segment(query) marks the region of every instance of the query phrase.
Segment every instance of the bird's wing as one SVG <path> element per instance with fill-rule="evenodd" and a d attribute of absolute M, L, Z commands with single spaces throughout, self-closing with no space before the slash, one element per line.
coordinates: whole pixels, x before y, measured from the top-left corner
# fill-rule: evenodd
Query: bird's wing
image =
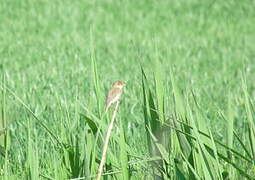
<path fill-rule="evenodd" d="M 111 90 L 110 91 L 108 94 L 107 100 L 107 104 L 108 104 L 117 100 L 118 100 L 119 97 L 121 93 L 121 89 L 119 88 L 114 88 Z"/>

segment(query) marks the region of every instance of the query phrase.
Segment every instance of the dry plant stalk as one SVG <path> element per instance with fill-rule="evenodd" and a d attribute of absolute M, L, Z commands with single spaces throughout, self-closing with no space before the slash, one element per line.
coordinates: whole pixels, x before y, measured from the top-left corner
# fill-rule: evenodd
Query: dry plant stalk
<path fill-rule="evenodd" d="M 96 180 L 100 180 L 100 179 L 102 175 L 104 164 L 106 159 L 106 155 L 107 151 L 110 138 L 111 133 L 113 128 L 114 122 L 116 118 L 117 113 L 119 106 L 119 100 L 118 100 L 115 106 L 115 107 L 111 121 L 109 126 L 107 132 L 103 148 L 102 156 L 98 171 L 97 173 Z"/>

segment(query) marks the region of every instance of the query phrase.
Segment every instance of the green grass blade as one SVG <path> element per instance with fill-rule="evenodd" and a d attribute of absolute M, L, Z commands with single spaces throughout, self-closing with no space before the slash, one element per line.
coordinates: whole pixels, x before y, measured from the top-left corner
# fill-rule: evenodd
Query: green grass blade
<path fill-rule="evenodd" d="M 227 125 L 226 123 L 227 131 L 227 145 L 229 148 L 233 148 L 233 142 L 234 126 L 234 116 L 235 112 L 232 105 L 231 101 L 232 97 L 230 94 L 228 97 L 228 104 L 227 121 Z M 228 156 L 231 160 L 231 154 L 232 153 L 228 152 Z"/>
<path fill-rule="evenodd" d="M 223 168 L 221 164 L 220 163 L 217 151 L 218 151 L 214 140 L 212 134 L 210 130 L 209 129 L 209 134 L 211 138 L 212 146 L 213 151 L 216 162 L 215 165 L 216 163 L 217 175 L 217 179 L 223 180 L 222 174 L 221 172 Z"/>
<path fill-rule="evenodd" d="M 126 146 L 125 133 L 124 131 L 122 122 L 120 120 L 120 144 L 119 142 L 120 148 L 120 157 L 119 157 L 121 164 L 122 174 L 123 178 L 121 179 L 125 180 L 129 180 L 129 175 L 128 160 L 128 156 Z"/>
<path fill-rule="evenodd" d="M 151 155 L 152 153 L 152 147 L 150 135 L 147 128 L 146 127 L 150 127 L 150 120 L 149 122 L 150 117 L 150 113 L 149 109 L 150 109 L 148 101 L 147 87 L 144 86 L 146 86 L 145 81 L 146 76 L 145 75 L 143 70 L 141 67 L 142 75 L 142 82 L 143 98 L 143 112 L 145 125 L 146 133 L 148 148 Z"/>
<path fill-rule="evenodd" d="M 2 90 L 5 90 L 6 89 L 20 104 L 34 117 L 37 121 L 48 133 L 59 145 L 64 145 L 52 131 L 41 121 L 31 109 L 32 108 L 28 108 L 30 107 L 24 103 L 22 99 L 17 96 L 14 92 L 5 86 L 1 86 Z"/>
<path fill-rule="evenodd" d="M 103 110 L 102 102 L 103 102 L 101 90 L 100 85 L 100 81 L 98 71 L 98 67 L 97 67 L 95 51 L 94 46 L 94 39 L 92 29 L 90 31 L 90 41 L 91 61 L 91 68 L 93 76 L 93 83 L 96 97 L 97 101 L 97 108 L 99 115 L 99 117 L 101 117 Z"/>
<path fill-rule="evenodd" d="M 156 155 L 157 153 L 157 152 L 153 144 L 152 145 L 152 141 L 149 130 L 150 129 L 155 136 L 158 136 L 158 130 L 160 126 L 160 122 L 158 120 L 159 118 L 156 109 L 155 104 L 153 99 L 152 94 L 148 85 L 145 73 L 144 72 L 142 68 L 142 79 L 143 89 L 144 105 L 144 109 L 143 107 L 144 113 L 145 127 L 147 135 L 147 141 L 149 148 L 150 152 L 152 155 Z M 149 127 L 149 129 L 147 128 Z"/>
<path fill-rule="evenodd" d="M 6 149 L 7 138 L 6 134 L 7 126 L 7 122 L 6 105 L 6 89 L 2 89 L 2 91 L 0 91 L 0 122 L 0 131 L 1 129 L 0 138 L 0 146 L 5 149 Z M 2 70 L 1 78 L 2 84 L 6 84 L 6 80 L 4 70 L 2 66 L 0 66 L 0 73 Z"/>
<path fill-rule="evenodd" d="M 232 154 L 233 152 L 233 155 L 236 155 L 234 156 L 242 159 L 248 162 L 248 163 L 252 163 L 252 160 L 244 156 L 240 153 L 234 149 L 230 148 L 226 145 L 219 141 L 215 139 L 214 138 L 215 144 L 216 142 L 218 146 L 219 145 L 226 149 L 227 150 L 231 151 Z M 201 131 L 198 131 L 200 134 L 208 138 L 209 138 L 211 137 L 207 134 Z M 179 130 L 178 131 L 178 132 L 185 134 L 191 138 L 195 138 L 192 136 L 191 136 L 188 134 Z M 192 129 L 194 128 L 180 121 L 179 122 L 179 123 L 184 124 L 189 128 Z M 169 126 L 171 125 L 166 125 L 169 127 L 174 128 L 174 127 Z M 177 130 L 176 128 L 175 130 Z"/>
<path fill-rule="evenodd" d="M 193 166 L 194 165 L 191 165 L 189 161 L 188 162 L 188 158 L 187 160 L 183 153 L 181 153 L 182 158 L 183 158 L 187 165 L 189 169 L 190 171 L 191 169 L 192 174 L 191 172 L 188 179 L 193 179 L 191 180 L 196 179 L 200 179 L 200 178 Z"/>
<path fill-rule="evenodd" d="M 157 101 L 157 107 L 159 119 L 162 125 L 163 124 L 165 120 L 164 113 L 164 84 L 166 84 L 166 82 L 163 75 L 162 69 L 162 65 L 157 56 L 157 60 L 155 62 L 155 74 L 154 78 L 155 84 L 156 97 Z"/>
<path fill-rule="evenodd" d="M 171 69 L 170 74 L 171 82 L 173 90 L 174 100 L 174 114 L 173 123 L 176 128 L 180 130 L 184 129 L 186 128 L 179 124 L 177 122 L 178 119 L 182 120 L 180 121 L 184 121 L 186 120 L 186 116 L 185 105 L 183 97 L 176 83 L 176 82 Z M 180 147 L 182 151 L 187 158 L 190 156 L 191 150 L 190 143 L 186 136 L 182 134 L 177 132 L 177 136 Z"/>
<path fill-rule="evenodd" d="M 39 178 L 39 164 L 38 153 L 37 146 L 36 142 L 33 142 L 32 135 L 30 131 L 32 130 L 32 127 L 30 122 L 29 121 L 28 130 L 28 141 L 27 154 L 28 158 L 27 160 L 28 170 L 29 176 L 31 180 L 38 180 Z M 34 135 L 33 136 L 34 138 Z"/>
<path fill-rule="evenodd" d="M 94 135 L 97 133 L 98 129 L 98 127 L 96 123 L 91 119 L 85 115 L 81 113 L 80 114 L 81 119 L 84 119 L 92 131 Z"/>
<path fill-rule="evenodd" d="M 198 153 L 196 153 L 195 158 L 196 158 L 196 162 L 198 165 L 198 167 L 201 166 L 203 174 L 203 176 L 207 178 L 207 179 L 211 179 L 213 180 L 215 177 L 215 170 L 211 163 L 212 163 L 212 161 L 208 155 L 208 153 L 205 148 L 204 143 L 205 143 L 202 138 L 201 138 L 196 125 L 195 121 L 194 121 L 192 112 L 190 108 L 189 109 L 189 104 L 188 104 L 189 116 L 188 116 L 190 120 L 191 126 L 193 127 L 193 131 L 192 132 L 195 138 L 196 138 Z"/>
<path fill-rule="evenodd" d="M 233 132 L 235 137 L 236 137 L 237 141 L 238 141 L 245 152 L 249 157 L 251 159 L 252 159 L 252 155 L 250 153 L 248 149 L 245 145 L 241 139 L 237 134 L 235 131 Z"/>
<path fill-rule="evenodd" d="M 218 157 L 226 162 L 230 164 L 240 173 L 244 176 L 250 179 L 252 179 L 250 175 L 245 172 L 245 171 L 238 167 L 239 166 L 228 159 L 228 158 L 221 153 L 219 152 L 217 152 Z M 216 144 L 220 144 L 225 148 L 229 150 L 231 150 L 232 153 L 236 155 L 236 157 L 243 158 L 241 159 L 248 161 L 246 162 L 252 163 L 252 161 L 248 159 L 239 153 L 234 150 L 229 148 L 225 145 L 219 142 Z M 187 136 L 188 136 L 194 140 L 196 140 L 196 137 L 195 137 L 191 135 L 181 131 L 181 130 L 174 128 L 176 127 L 168 126 L 169 127 L 180 133 L 185 134 Z M 209 146 L 205 144 L 204 145 L 206 149 L 209 153 L 210 154 L 213 156 L 214 156 L 214 152 L 212 148 Z M 201 134 L 209 137 L 211 137 L 200 132 L 198 133 L 202 133 Z M 215 142 L 217 141 L 215 140 L 214 140 Z"/>
<path fill-rule="evenodd" d="M 252 109 L 249 96 L 245 77 L 243 77 L 242 82 L 242 87 L 244 92 L 245 98 L 245 108 L 247 116 L 247 118 L 249 129 L 249 141 L 252 154 L 254 160 L 255 158 L 255 126 L 253 117 L 252 113 Z"/>
<path fill-rule="evenodd" d="M 228 102 L 227 117 L 226 127 L 227 129 L 227 146 L 232 149 L 233 148 L 233 144 L 234 128 L 234 120 L 235 112 L 232 103 L 232 96 L 229 92 L 228 98 Z M 234 179 L 235 175 L 235 172 L 231 165 L 230 167 L 229 165 L 228 170 L 230 175 L 229 178 Z M 228 157 L 230 160 L 234 161 L 231 151 L 227 151 Z"/>

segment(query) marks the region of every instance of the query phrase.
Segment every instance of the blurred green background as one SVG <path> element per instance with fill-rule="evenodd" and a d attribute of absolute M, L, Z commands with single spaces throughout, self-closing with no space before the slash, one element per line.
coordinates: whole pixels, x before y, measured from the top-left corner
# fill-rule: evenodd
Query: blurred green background
<path fill-rule="evenodd" d="M 155 71 L 156 64 L 160 61 L 161 66 L 160 70 L 163 74 L 162 81 L 166 88 L 165 98 L 171 99 L 170 80 L 171 69 L 181 91 L 192 90 L 210 122 L 208 123 L 216 136 L 221 139 L 224 135 L 224 122 L 219 120 L 219 113 L 227 108 L 227 96 L 229 92 L 235 96 L 235 103 L 237 108 L 243 106 L 243 91 L 241 87 L 241 78 L 243 73 L 247 80 L 248 90 L 252 98 L 255 89 L 254 78 L 255 27 L 254 23 L 255 11 L 255 1 L 247 0 L 240 1 L 234 0 L 221 1 L 211 0 L 101 0 L 81 0 L 77 1 L 65 0 L 2 0 L 0 4 L 0 53 L 1 77 L 5 77 L 4 84 L 12 90 L 59 138 L 65 140 L 65 131 L 74 131 L 73 119 L 79 119 L 76 112 L 85 112 L 86 107 L 97 115 L 96 106 L 97 102 L 93 84 L 94 73 L 92 67 L 92 58 L 97 63 L 96 67 L 99 78 L 99 85 L 101 92 L 101 104 L 104 105 L 103 100 L 107 91 L 115 80 L 122 80 L 127 83 L 121 107 L 121 116 L 128 143 L 134 146 L 134 152 L 141 157 L 146 152 L 144 123 L 142 107 L 143 103 L 141 80 L 141 66 L 145 70 L 153 89 L 154 85 L 153 75 Z M 51 139 L 35 120 L 13 96 L 6 92 L 6 102 L 3 106 L 10 131 L 10 148 L 13 153 L 13 162 L 5 172 L 13 178 L 26 177 L 27 162 L 26 149 L 30 130 L 37 147 L 39 172 L 43 174 L 54 174 L 51 168 L 54 160 L 53 156 L 57 157 L 61 153 L 52 147 Z M 243 119 L 242 110 L 237 110 L 238 119 Z M 237 121 L 237 127 L 241 127 L 243 122 Z M 142 148 L 136 142 L 144 144 Z M 78 126 L 81 132 L 84 127 Z M 63 131 L 63 127 L 68 129 Z"/>

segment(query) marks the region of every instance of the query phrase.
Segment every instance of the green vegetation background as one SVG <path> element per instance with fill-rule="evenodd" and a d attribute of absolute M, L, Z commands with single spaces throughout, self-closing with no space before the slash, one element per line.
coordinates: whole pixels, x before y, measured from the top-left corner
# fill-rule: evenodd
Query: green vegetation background
<path fill-rule="evenodd" d="M 167 89 L 170 85 L 170 72 L 171 68 L 178 85 L 182 91 L 189 89 L 193 90 L 198 102 L 209 120 L 207 124 L 211 129 L 215 137 L 223 141 L 225 130 L 224 122 L 219 116 L 219 112 L 226 111 L 229 92 L 233 95 L 236 109 L 236 119 L 235 123 L 237 130 L 242 128 L 244 116 L 242 109 L 244 99 L 241 84 L 241 76 L 245 74 L 249 93 L 252 99 L 255 88 L 254 77 L 255 27 L 254 23 L 255 11 L 255 2 L 248 0 L 239 1 L 233 0 L 222 1 L 210 0 L 105 0 L 101 1 L 91 0 L 72 1 L 68 0 L 2 0 L 0 4 L 0 53 L 1 77 L 5 76 L 5 83 L 34 113 L 58 137 L 64 141 L 69 138 L 66 134 L 74 134 L 83 131 L 84 122 L 80 122 L 79 113 L 85 113 L 89 110 L 97 115 L 97 102 L 93 79 L 94 75 L 92 59 L 97 63 L 96 67 L 99 78 L 99 86 L 101 93 L 100 106 L 104 105 L 105 94 L 115 80 L 122 80 L 127 83 L 119 115 L 123 124 L 127 142 L 133 149 L 133 154 L 143 158 L 149 156 L 147 148 L 143 112 L 142 77 L 140 65 L 144 68 L 153 89 L 154 85 L 153 74 L 156 62 L 161 62 L 162 81 Z M 12 154 L 12 161 L 7 163 L 8 168 L 2 167 L 1 177 L 18 178 L 33 177 L 29 168 L 34 162 L 38 167 L 39 174 L 51 177 L 69 177 L 62 166 L 62 154 L 55 146 L 50 136 L 21 104 L 6 91 L 5 116 L 9 127 L 10 147 Z M 37 155 L 29 160 L 29 149 Z M 166 99 L 171 100 L 172 94 L 165 94 Z M 62 167 L 61 173 L 57 171 L 58 166 Z M 33 142 L 31 150 L 28 142 Z"/>

